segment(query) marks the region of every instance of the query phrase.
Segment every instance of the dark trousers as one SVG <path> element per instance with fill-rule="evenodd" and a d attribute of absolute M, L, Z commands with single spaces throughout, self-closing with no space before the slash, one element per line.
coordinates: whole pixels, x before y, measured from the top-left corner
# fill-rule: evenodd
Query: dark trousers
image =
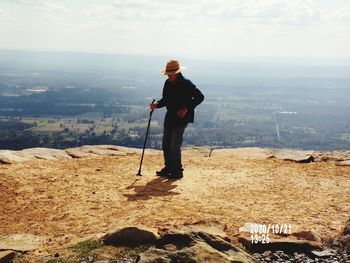
<path fill-rule="evenodd" d="M 162 146 L 164 158 L 165 165 L 166 169 L 167 169 L 174 172 L 182 171 L 181 154 L 181 147 L 183 140 L 183 136 L 185 129 L 188 125 L 186 124 L 179 127 L 174 128 L 168 127 L 164 127 Z"/>

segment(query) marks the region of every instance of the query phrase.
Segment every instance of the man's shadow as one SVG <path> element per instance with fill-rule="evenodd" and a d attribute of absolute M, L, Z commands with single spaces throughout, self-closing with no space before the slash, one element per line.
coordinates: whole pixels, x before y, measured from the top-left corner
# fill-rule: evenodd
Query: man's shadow
<path fill-rule="evenodd" d="M 173 185 L 174 181 L 176 180 L 171 180 L 161 177 L 157 177 L 143 186 L 134 186 L 134 184 L 139 180 L 137 179 L 129 186 L 125 188 L 128 189 L 134 189 L 135 193 L 133 194 L 124 194 L 124 196 L 128 198 L 128 201 L 147 200 L 151 199 L 152 197 L 163 196 L 168 196 L 179 195 L 180 193 L 171 191 L 177 187 L 177 185 Z"/>

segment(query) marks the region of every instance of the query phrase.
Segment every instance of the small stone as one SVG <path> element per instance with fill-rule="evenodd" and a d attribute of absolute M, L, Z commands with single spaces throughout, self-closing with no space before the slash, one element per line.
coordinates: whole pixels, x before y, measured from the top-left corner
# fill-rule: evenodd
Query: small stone
<path fill-rule="evenodd" d="M 272 252 L 268 250 L 269 251 L 265 251 L 262 255 L 262 256 L 267 257 L 269 257 L 270 256 Z"/>
<path fill-rule="evenodd" d="M 280 259 L 279 254 L 275 252 L 275 254 L 274 252 L 271 256 L 271 259 L 276 260 Z"/>
<path fill-rule="evenodd" d="M 167 244 L 163 246 L 163 250 L 164 249 L 168 251 L 176 251 L 177 249 L 175 245 L 171 244 Z"/>
<path fill-rule="evenodd" d="M 59 253 L 55 253 L 54 256 L 55 258 L 56 256 L 56 258 L 60 256 Z"/>
<path fill-rule="evenodd" d="M 280 256 L 281 259 L 286 259 L 284 260 L 290 259 L 290 256 L 288 254 L 282 253 Z"/>
<path fill-rule="evenodd" d="M 328 257 L 335 255 L 329 250 L 325 250 L 321 251 L 312 250 L 311 253 L 316 256 L 319 257 L 323 257 L 321 258 Z"/>

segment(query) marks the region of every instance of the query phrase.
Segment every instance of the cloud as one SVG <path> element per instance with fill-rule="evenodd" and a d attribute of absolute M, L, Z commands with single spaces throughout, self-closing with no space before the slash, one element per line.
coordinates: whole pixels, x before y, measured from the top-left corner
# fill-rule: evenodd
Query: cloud
<path fill-rule="evenodd" d="M 328 22 L 343 23 L 347 23 L 347 25 L 350 21 L 350 6 L 348 6 L 339 9 L 333 12 L 329 13 L 330 12 L 326 13 L 324 10 L 325 13 L 324 16 Z"/>
<path fill-rule="evenodd" d="M 106 3 L 102 3 L 94 4 L 83 11 L 86 16 L 102 16 L 111 17 L 117 20 L 128 20 L 170 24 L 174 21 L 178 22 L 211 19 L 215 20 L 240 21 L 245 23 L 280 24 L 300 24 L 302 25 L 316 23 L 320 21 L 320 10 L 313 0 L 296 0 L 292 1 L 286 0 L 247 0 L 243 1 L 237 0 L 227 0 L 215 1 L 211 0 L 183 1 L 165 1 L 155 0 L 151 1 L 139 0 L 122 1 L 116 0 L 111 0 Z"/>
<path fill-rule="evenodd" d="M 1 29 L 1 25 L 8 25 L 13 24 L 17 22 L 17 19 L 9 14 L 5 10 L 1 9 L 0 10 L 0 27 Z"/>
<path fill-rule="evenodd" d="M 68 8 L 59 1 L 51 0 L 11 0 L 13 1 L 7 0 L 1 0 L 5 3 L 11 4 L 15 4 L 21 6 L 29 6 L 45 12 L 55 12 L 64 13 L 68 12 Z"/>
<path fill-rule="evenodd" d="M 342 43 L 348 43 L 349 38 L 350 4 L 349 0 L 245 0 L 121 0 L 0 0 L 0 33 L 7 37 L 9 45 L 28 45 L 28 41 L 23 41 L 24 38 L 33 42 L 33 46 L 48 49 L 52 46 L 56 49 L 66 49 L 132 53 L 167 53 L 173 50 L 188 54 L 225 53 L 274 55 L 278 49 L 281 54 L 304 54 L 319 47 L 319 53 L 350 53 L 349 49 Z M 343 48 L 339 49 L 340 44 Z"/>

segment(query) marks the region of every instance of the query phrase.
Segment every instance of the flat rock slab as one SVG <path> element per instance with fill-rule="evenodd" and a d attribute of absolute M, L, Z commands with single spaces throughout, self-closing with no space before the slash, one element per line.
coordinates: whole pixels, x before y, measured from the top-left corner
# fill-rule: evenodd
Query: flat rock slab
<path fill-rule="evenodd" d="M 42 148 L 39 147 L 35 148 L 30 148 L 22 150 L 22 153 L 26 154 L 31 155 L 38 159 L 52 160 L 61 159 L 69 159 L 71 158 L 64 150 L 48 148 Z"/>
<path fill-rule="evenodd" d="M 9 164 L 36 159 L 54 160 L 61 159 L 67 159 L 72 158 L 63 150 L 47 148 L 43 148 L 37 147 L 39 148 L 30 148 L 22 150 L 17 151 L 5 150 L 0 150 L 0 163 Z"/>
<path fill-rule="evenodd" d="M 336 164 L 339 166 L 350 166 L 350 160 L 344 160 L 346 161 L 341 161 Z"/>
<path fill-rule="evenodd" d="M 214 149 L 211 154 L 211 157 L 219 157 L 217 158 L 224 157 L 236 157 L 246 159 L 265 159 L 269 158 L 273 156 L 270 149 L 261 148 L 257 147 L 248 147 L 244 148 L 224 149 Z"/>
<path fill-rule="evenodd" d="M 13 261 L 16 255 L 16 252 L 12 251 L 0 251 L 0 263 L 8 263 Z"/>
<path fill-rule="evenodd" d="M 65 150 L 67 154 L 68 154 L 72 157 L 77 158 L 89 157 L 98 156 L 122 156 L 126 155 L 126 153 L 117 149 L 112 146 L 102 145 L 95 145 L 97 146 L 91 145 L 85 145 L 80 147 L 74 148 L 70 148 Z"/>
<path fill-rule="evenodd" d="M 5 237 L 0 237 L 0 250 L 10 250 L 22 252 L 27 252 L 39 248 L 41 244 L 45 241 L 45 238 L 33 235 L 27 234 L 13 234 L 15 235 L 3 236 Z"/>
<path fill-rule="evenodd" d="M 26 161 L 32 159 L 33 159 L 33 157 L 29 155 L 26 157 L 20 156 L 18 153 L 20 152 L 18 151 L 4 150 L 0 150 L 0 163 L 5 164 L 11 164 L 19 162 Z"/>
<path fill-rule="evenodd" d="M 271 149 L 272 156 L 278 159 L 286 160 L 291 161 L 302 163 L 307 163 L 312 162 L 314 161 L 313 152 L 313 151 L 292 150 L 289 149 Z"/>
<path fill-rule="evenodd" d="M 72 157 L 75 158 L 93 157 L 96 156 L 124 156 L 130 154 L 140 154 L 142 153 L 142 149 L 132 148 L 120 146 L 112 145 L 85 145 L 80 147 L 70 148 L 65 149 L 66 153 Z M 147 154 L 158 154 L 162 153 L 159 150 L 147 149 Z"/>
<path fill-rule="evenodd" d="M 322 250 L 323 246 L 321 243 L 313 241 L 305 240 L 282 239 L 270 239 L 268 243 L 261 244 L 261 242 L 257 243 L 252 243 L 250 238 L 243 237 L 239 237 L 238 240 L 241 244 L 245 246 L 245 248 L 253 253 L 257 252 L 272 251 L 283 251 L 289 254 L 293 254 L 294 252 L 309 253 L 313 250 Z"/>
<path fill-rule="evenodd" d="M 12 150 L 0 150 L 0 164 L 10 164 L 36 159 L 54 160 L 61 159 L 79 158 L 99 156 L 124 156 L 128 154 L 141 154 L 143 149 L 132 148 L 120 146 L 110 145 L 84 145 L 84 146 L 72 148 L 68 148 L 64 150 L 38 147 L 25 149 L 16 151 Z M 162 153 L 160 150 L 146 149 L 147 155 L 158 155 Z"/>

